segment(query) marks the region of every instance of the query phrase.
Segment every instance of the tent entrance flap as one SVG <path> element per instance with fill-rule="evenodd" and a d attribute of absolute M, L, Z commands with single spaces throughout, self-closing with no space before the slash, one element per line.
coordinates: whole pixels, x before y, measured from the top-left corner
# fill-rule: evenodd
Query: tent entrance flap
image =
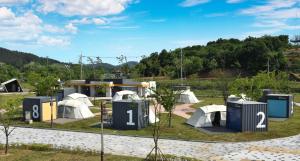
<path fill-rule="evenodd" d="M 221 112 L 219 111 L 212 113 L 211 117 L 212 115 L 212 120 L 211 118 L 212 122 L 212 125 L 215 127 L 220 127 L 221 123 Z"/>

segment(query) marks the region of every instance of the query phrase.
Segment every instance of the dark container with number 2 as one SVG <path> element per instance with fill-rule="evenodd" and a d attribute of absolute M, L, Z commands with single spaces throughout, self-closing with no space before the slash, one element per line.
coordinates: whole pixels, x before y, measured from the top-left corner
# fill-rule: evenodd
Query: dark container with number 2
<path fill-rule="evenodd" d="M 268 119 L 267 104 L 265 103 L 249 101 L 233 101 L 231 102 L 227 102 L 226 127 L 232 130 L 240 132 L 263 132 L 268 130 Z"/>
<path fill-rule="evenodd" d="M 148 126 L 149 122 L 149 101 L 141 100 L 134 101 L 126 100 L 123 100 L 119 101 L 113 101 L 112 116 L 112 126 L 114 129 L 127 130 L 137 130 L 145 127 Z"/>

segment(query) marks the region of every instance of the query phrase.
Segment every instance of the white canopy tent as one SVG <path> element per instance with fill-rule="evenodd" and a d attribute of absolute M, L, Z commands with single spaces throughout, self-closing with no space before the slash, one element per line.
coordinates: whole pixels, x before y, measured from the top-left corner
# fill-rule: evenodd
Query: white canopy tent
<path fill-rule="evenodd" d="M 221 126 L 225 126 L 226 124 L 226 106 L 222 105 L 207 105 L 209 106 L 204 106 L 200 108 L 197 109 L 191 117 L 191 118 L 188 119 L 186 123 L 195 127 L 213 127 L 214 121 L 220 121 L 216 124 L 218 124 Z M 217 113 L 219 113 L 219 118 L 217 118 Z"/>
<path fill-rule="evenodd" d="M 123 90 L 123 91 L 116 92 L 112 99 L 112 101 L 128 100 L 141 100 L 141 99 L 137 94 L 136 92 L 131 91 L 127 90 Z"/>
<path fill-rule="evenodd" d="M 112 97 L 112 101 L 129 100 L 141 100 L 141 99 L 137 94 L 136 92 L 131 91 L 127 90 L 123 90 L 123 91 L 116 92 L 113 98 Z M 149 123 L 154 123 L 159 121 L 159 120 L 157 117 L 155 122 L 155 115 L 153 111 L 152 111 L 150 107 L 149 110 Z"/>
<path fill-rule="evenodd" d="M 176 101 L 180 103 L 191 104 L 199 103 L 200 102 L 192 91 L 188 90 L 183 91 L 181 94 L 180 92 L 179 99 Z"/>
<path fill-rule="evenodd" d="M 59 102 L 58 103 L 58 117 L 61 118 L 81 119 L 89 118 L 91 117 L 94 117 L 94 115 L 90 110 L 88 106 L 84 103 L 80 101 L 76 100 L 64 100 Z"/>
<path fill-rule="evenodd" d="M 88 106 L 90 106 L 88 107 L 94 106 L 86 95 L 78 93 L 75 93 L 71 94 L 64 98 L 64 100 L 76 100 L 84 103 Z"/>

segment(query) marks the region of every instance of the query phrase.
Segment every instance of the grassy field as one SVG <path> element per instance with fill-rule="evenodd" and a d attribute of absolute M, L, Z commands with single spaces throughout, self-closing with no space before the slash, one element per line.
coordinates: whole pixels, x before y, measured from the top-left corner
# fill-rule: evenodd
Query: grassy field
<path fill-rule="evenodd" d="M 36 144 L 34 145 L 28 145 L 14 146 L 9 149 L 9 153 L 8 155 L 4 155 L 4 150 L 3 146 L 0 145 L 0 161 L 99 161 L 100 159 L 100 154 L 95 152 L 85 152 L 77 150 L 72 151 L 63 149 L 53 149 L 51 146 L 47 145 Z M 105 154 L 104 156 L 104 160 L 107 161 L 142 161 L 145 159 L 141 158 L 126 156 L 121 156 L 117 155 Z M 186 161 L 198 161 L 198 160 L 190 158 L 182 157 L 176 157 L 168 155 L 166 155 L 167 158 L 171 160 Z"/>
<path fill-rule="evenodd" d="M 269 121 L 269 131 L 260 133 L 239 133 L 217 134 L 207 134 L 186 124 L 186 119 L 176 116 L 173 117 L 172 124 L 172 128 L 167 128 L 167 114 L 162 114 L 161 123 L 162 123 L 161 132 L 161 138 L 166 138 L 188 140 L 195 140 L 218 141 L 230 141 L 234 142 L 239 141 L 249 141 L 269 139 L 274 138 L 285 137 L 295 135 L 300 133 L 300 107 L 296 107 L 294 116 L 286 121 L 281 122 L 273 121 Z M 57 129 L 75 131 L 91 132 L 96 133 L 100 132 L 99 126 L 98 124 L 100 119 L 98 116 L 93 118 L 64 124 L 64 125 L 55 124 L 53 128 Z M 134 136 L 141 136 L 152 137 L 152 126 L 147 126 L 149 127 L 139 130 L 116 130 L 109 128 L 105 128 L 104 131 L 107 134 L 127 135 Z M 20 126 L 26 126 L 42 128 L 49 128 L 51 124 L 42 122 L 36 122 L 31 125 L 28 125 L 23 122 L 19 121 L 18 124 Z"/>
<path fill-rule="evenodd" d="M 0 155 L 0 161 L 99 161 L 101 156 L 97 155 L 92 155 L 88 153 L 71 153 L 55 151 L 39 151 L 27 150 L 17 149 L 13 149 L 10 152 L 9 156 Z M 121 156 L 109 155 L 105 155 L 105 160 L 108 161 L 114 161 L 118 160 L 127 161 L 141 161 L 144 159 L 138 158 Z"/>
<path fill-rule="evenodd" d="M 21 106 L 23 98 L 31 96 L 33 96 L 35 95 L 31 93 L 25 94 L 22 93 L 18 94 L 1 94 L 0 97 L 0 107 L 3 107 L 1 106 L 6 105 L 7 101 L 11 99 L 15 100 L 19 100 L 18 101 L 20 105 Z"/>
<path fill-rule="evenodd" d="M 198 108 L 203 106 L 215 104 L 219 105 L 223 105 L 224 103 L 224 102 L 223 98 L 219 97 L 221 98 L 217 97 L 219 98 L 207 97 L 203 97 L 201 98 L 200 96 L 199 100 L 202 102 L 192 105 L 193 108 Z"/>

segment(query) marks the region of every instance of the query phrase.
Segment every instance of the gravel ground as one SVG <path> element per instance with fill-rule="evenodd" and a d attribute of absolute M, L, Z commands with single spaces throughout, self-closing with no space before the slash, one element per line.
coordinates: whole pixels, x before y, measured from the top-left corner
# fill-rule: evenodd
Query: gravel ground
<path fill-rule="evenodd" d="M 275 139 L 262 141 L 233 143 L 226 143 L 218 142 L 220 143 L 208 142 L 197 142 L 163 139 L 159 140 L 160 147 L 163 153 L 179 156 L 183 156 L 195 158 L 203 160 L 270 160 L 270 161 L 277 160 L 283 160 L 300 161 L 300 133 L 299 135 L 286 138 Z M 16 128 L 10 137 L 10 143 L 21 144 L 31 144 L 35 143 L 44 144 L 49 144 L 55 147 L 60 147 L 72 149 L 78 148 L 84 150 L 100 151 L 100 135 L 98 134 L 77 132 L 72 132 L 53 130 L 26 128 Z M 149 153 L 153 146 L 153 141 L 151 138 L 135 137 L 111 135 L 105 135 L 105 152 L 107 153 L 131 156 L 144 157 Z M 2 132 L 0 135 L 0 143 L 4 145 L 5 137 Z"/>

